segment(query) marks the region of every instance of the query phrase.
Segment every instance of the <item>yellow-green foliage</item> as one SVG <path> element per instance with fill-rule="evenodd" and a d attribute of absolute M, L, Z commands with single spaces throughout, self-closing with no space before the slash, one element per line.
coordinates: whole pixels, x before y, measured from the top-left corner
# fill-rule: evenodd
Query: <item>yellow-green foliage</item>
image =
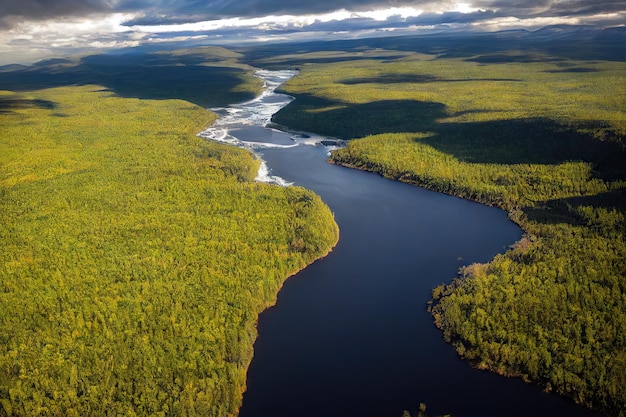
<path fill-rule="evenodd" d="M 258 163 L 244 150 L 208 143 L 194 135 L 216 117 L 203 109 L 180 100 L 152 101 L 118 98 L 96 86 L 45 89 L 21 95 L 5 92 L 0 96 L 0 407 L 13 416 L 215 416 L 234 415 L 239 407 L 255 334 L 257 313 L 274 302 L 277 291 L 286 277 L 329 251 L 337 239 L 337 228 L 329 210 L 316 195 L 297 187 L 282 188 L 253 182 Z"/>
<path fill-rule="evenodd" d="M 147 53 L 135 53 L 115 55 L 91 55 L 58 59 L 44 60 L 32 66 L 3 71 L 0 80 L 0 89 L 19 91 L 39 90 L 55 87 L 94 84 L 108 89 L 121 97 L 151 99 L 181 99 L 205 107 L 221 107 L 232 103 L 250 100 L 263 89 L 263 82 L 253 75 L 254 68 L 240 62 L 241 54 L 218 47 L 201 47 L 197 48 Z"/>
<path fill-rule="evenodd" d="M 592 168 L 588 163 L 573 161 L 556 164 L 482 164 L 465 162 L 423 143 L 424 134 L 396 134 L 377 135 L 351 142 L 348 147 L 337 151 L 332 158 L 333 162 L 378 172 L 387 177 L 416 184 L 428 188 L 508 209 L 532 205 L 537 202 L 583 195 L 592 195 L 609 191 L 613 185 L 592 176 Z M 616 182 L 613 187 L 623 187 L 623 182 Z"/>
<path fill-rule="evenodd" d="M 484 65 L 464 60 L 408 56 L 398 61 L 354 61 L 308 66 L 283 88 L 298 99 L 277 115 L 276 121 L 297 129 L 310 130 L 354 140 L 331 156 L 332 162 L 377 172 L 384 176 L 505 208 L 528 234 L 513 250 L 485 265 L 475 265 L 464 270 L 463 278 L 434 290 L 435 305 L 432 310 L 437 324 L 462 355 L 484 368 L 533 380 L 582 404 L 622 416 L 626 407 L 626 174 L 624 142 L 626 131 L 626 63 L 619 62 L 513 62 Z"/>
<path fill-rule="evenodd" d="M 285 88 L 292 94 L 310 94 L 344 104 L 360 104 L 383 100 L 413 100 L 442 103 L 446 106 L 447 114 L 441 121 L 450 122 L 473 122 L 516 119 L 541 116 L 564 122 L 605 121 L 622 134 L 626 134 L 626 88 L 624 81 L 625 64 L 620 62 L 585 62 L 569 61 L 565 63 L 534 62 L 528 63 L 513 62 L 486 65 L 461 59 L 425 59 L 423 55 L 416 55 L 397 60 L 367 60 L 340 62 L 331 64 L 304 66 L 302 75 L 289 81 Z M 577 67 L 585 72 L 576 72 Z"/>

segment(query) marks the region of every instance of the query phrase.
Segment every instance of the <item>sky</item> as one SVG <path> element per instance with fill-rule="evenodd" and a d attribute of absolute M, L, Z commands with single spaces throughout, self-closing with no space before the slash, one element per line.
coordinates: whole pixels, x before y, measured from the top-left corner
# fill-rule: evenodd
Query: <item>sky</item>
<path fill-rule="evenodd" d="M 126 47 L 172 43 L 190 43 L 227 46 L 253 42 L 366 37 L 451 31 L 494 31 L 512 29 L 534 30 L 545 26 L 559 24 L 609 27 L 626 25 L 626 0 L 331 0 L 0 0 L 0 65 L 12 63 L 30 63 L 54 56 L 101 52 Z"/>

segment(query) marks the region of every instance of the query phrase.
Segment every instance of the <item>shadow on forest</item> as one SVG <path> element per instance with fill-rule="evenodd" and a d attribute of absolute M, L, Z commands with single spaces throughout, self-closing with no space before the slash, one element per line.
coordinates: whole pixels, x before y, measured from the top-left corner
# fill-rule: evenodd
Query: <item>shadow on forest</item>
<path fill-rule="evenodd" d="M 601 141 L 586 133 L 581 132 L 576 128 L 602 128 L 594 126 L 566 126 L 546 118 L 520 119 L 462 123 L 441 123 L 441 119 L 457 115 L 448 113 L 444 104 L 433 102 L 390 100 L 359 104 L 335 102 L 307 95 L 297 95 L 296 100 L 276 114 L 273 120 L 279 124 L 343 139 L 351 139 L 385 133 L 421 132 L 430 133 L 428 137 L 416 140 L 465 162 L 474 163 L 518 164 L 555 164 L 571 161 L 582 161 L 592 163 L 595 177 L 606 179 L 626 178 L 623 165 L 626 155 L 623 145 L 618 139 Z"/>
<path fill-rule="evenodd" d="M 554 224 L 565 223 L 573 225 L 582 225 L 593 226 L 594 220 L 584 216 L 577 210 L 582 207 L 590 207 L 595 209 L 602 208 L 610 212 L 615 211 L 626 213 L 626 189 L 619 189 L 591 196 L 551 200 L 541 204 L 539 207 L 525 207 L 523 210 L 529 220 L 546 224 Z M 613 225 L 614 230 L 624 233 L 626 230 L 626 225 L 622 223 Z"/>
<path fill-rule="evenodd" d="M 413 74 L 385 74 L 377 77 L 348 79 L 340 81 L 341 83 L 346 85 L 361 84 L 366 84 L 370 83 L 375 84 L 413 83 L 419 83 L 417 84 L 436 82 L 463 82 L 482 81 L 505 82 L 520 82 L 523 80 L 510 78 L 485 78 L 451 79 L 444 79 L 429 75 Z"/>
<path fill-rule="evenodd" d="M 552 164 L 570 161 L 583 161 L 592 163 L 597 174 L 606 179 L 624 176 L 620 161 L 626 156 L 623 148 L 618 142 L 600 141 L 588 134 L 577 131 L 575 127 L 567 126 L 546 118 L 532 118 L 527 119 L 501 120 L 465 123 L 446 123 L 438 124 L 434 135 L 419 141 L 446 153 L 451 154 L 462 161 L 474 163 L 525 164 Z"/>
<path fill-rule="evenodd" d="M 446 116 L 445 105 L 441 103 L 436 103 L 415 101 L 393 100 L 380 101 L 363 104 L 354 104 L 330 101 L 309 95 L 296 95 L 296 100 L 275 114 L 272 120 L 279 124 L 303 130 L 344 139 L 352 139 L 375 134 L 401 132 L 429 131 L 435 128 L 437 120 Z"/>
<path fill-rule="evenodd" d="M 377 77 L 361 78 L 352 78 L 339 81 L 341 83 L 345 85 L 366 84 L 368 83 L 377 84 L 412 83 L 426 83 L 440 81 L 437 77 L 431 75 L 413 74 L 409 74 L 389 73 Z"/>
<path fill-rule="evenodd" d="M 10 97 L 0 97 L 0 114 L 5 113 L 11 113 L 15 110 L 19 109 L 32 108 L 53 109 L 56 107 L 56 103 L 47 100 L 37 99 L 29 99 Z"/>
<path fill-rule="evenodd" d="M 57 59 L 43 61 L 30 67 L 4 72 L 0 78 L 0 89 L 23 91 L 73 85 L 102 85 L 119 96 L 146 99 L 183 99 L 206 107 L 221 106 L 254 98 L 254 93 L 232 91 L 244 81 L 245 71 L 237 68 L 201 65 L 211 61 L 200 54 L 177 56 L 162 54 L 145 54 L 143 55 L 101 55 L 85 57 L 79 60 Z"/>
<path fill-rule="evenodd" d="M 482 64 L 514 63 L 512 62 L 521 63 L 534 63 L 557 62 L 562 61 L 562 58 L 555 58 L 553 57 L 549 58 L 541 54 L 512 54 L 506 53 L 504 54 L 489 54 L 481 55 L 467 59 L 465 61 L 476 62 Z"/>
<path fill-rule="evenodd" d="M 369 55 L 359 56 L 355 56 L 351 55 L 347 56 L 311 57 L 303 56 L 305 57 L 285 58 L 281 59 L 274 64 L 271 62 L 256 63 L 255 65 L 270 69 L 283 69 L 286 67 L 299 67 L 305 64 L 326 64 L 349 61 L 366 60 L 376 59 L 381 60 L 383 59 L 388 60 L 400 59 L 406 57 L 408 54 L 401 54 L 392 56 L 386 55 L 378 57 Z M 345 51 L 348 53 L 351 51 Z"/>
<path fill-rule="evenodd" d="M 546 70 L 542 72 L 551 73 L 584 73 L 599 72 L 599 70 L 598 69 L 582 67 L 578 67 L 574 68 L 571 68 L 559 70 Z"/>

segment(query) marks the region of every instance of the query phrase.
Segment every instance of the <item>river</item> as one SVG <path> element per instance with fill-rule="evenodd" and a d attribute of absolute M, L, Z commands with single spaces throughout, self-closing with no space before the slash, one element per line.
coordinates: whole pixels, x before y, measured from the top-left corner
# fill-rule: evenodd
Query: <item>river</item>
<path fill-rule="evenodd" d="M 475 262 L 487 262 L 521 237 L 521 231 L 501 210 L 385 179 L 377 175 L 328 164 L 326 160 L 330 148 L 319 144 L 323 137 L 296 135 L 264 127 L 275 112 L 290 102 L 290 97 L 274 93 L 274 89 L 296 73 L 288 71 L 261 71 L 257 74 L 267 81 L 266 91 L 253 101 L 215 110 L 222 118 L 200 136 L 251 149 L 264 161 L 257 179 L 282 185 L 299 185 L 315 191 L 330 207 L 340 228 L 340 241 L 331 253 L 288 280 L 280 291 L 276 305 L 260 315 L 258 325 L 259 335 L 254 347 L 254 358 L 248 372 L 247 388 L 240 417 L 401 417 L 404 409 L 416 414 L 420 404 L 425 402 L 429 416 L 449 414 L 460 417 L 594 416 L 590 412 L 559 397 L 544 393 L 536 386 L 475 369 L 459 359 L 451 346 L 445 343 L 426 309 L 432 288 L 453 278 L 460 266 Z"/>

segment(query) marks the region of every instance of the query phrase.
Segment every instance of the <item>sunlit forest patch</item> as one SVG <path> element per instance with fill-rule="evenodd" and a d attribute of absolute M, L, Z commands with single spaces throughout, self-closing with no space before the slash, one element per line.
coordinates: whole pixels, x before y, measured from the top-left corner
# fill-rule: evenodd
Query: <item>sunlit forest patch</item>
<path fill-rule="evenodd" d="M 175 100 L 145 100 L 121 98 L 97 85 L 2 93 L 0 100 L 0 414 L 13 416 L 184 415 L 220 416 L 237 414 L 245 384 L 245 372 L 251 359 L 257 314 L 274 302 L 279 287 L 287 277 L 328 252 L 336 241 L 338 232 L 332 214 L 315 194 L 297 187 L 284 188 L 254 182 L 259 163 L 246 151 L 205 141 L 194 136 L 215 119 L 215 115 L 188 102 Z"/>

